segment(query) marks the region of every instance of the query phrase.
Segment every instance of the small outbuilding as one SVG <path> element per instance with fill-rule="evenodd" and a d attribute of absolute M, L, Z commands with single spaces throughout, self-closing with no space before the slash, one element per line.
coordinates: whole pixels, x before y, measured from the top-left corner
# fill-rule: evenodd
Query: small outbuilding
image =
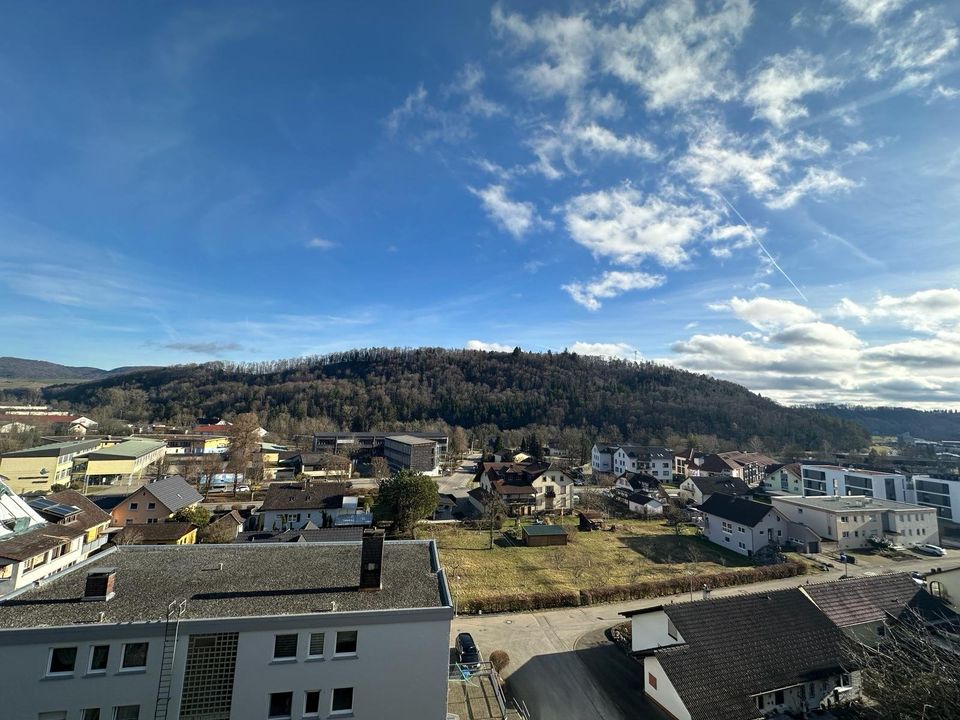
<path fill-rule="evenodd" d="M 569 537 L 561 525 L 550 525 L 546 524 L 540 525 L 522 525 L 522 536 L 526 545 L 532 547 L 566 545 Z"/>
<path fill-rule="evenodd" d="M 604 519 L 600 512 L 592 510 L 578 511 L 579 521 L 579 531 L 585 531 L 602 530 L 604 525 Z"/>

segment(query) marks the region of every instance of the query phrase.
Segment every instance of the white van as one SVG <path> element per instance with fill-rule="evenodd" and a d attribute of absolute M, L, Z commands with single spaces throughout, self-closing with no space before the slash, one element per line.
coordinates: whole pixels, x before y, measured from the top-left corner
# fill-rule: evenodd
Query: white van
<path fill-rule="evenodd" d="M 946 556 L 946 551 L 942 547 L 931 544 L 923 544 L 916 547 L 917 550 L 926 554 L 942 557 Z"/>

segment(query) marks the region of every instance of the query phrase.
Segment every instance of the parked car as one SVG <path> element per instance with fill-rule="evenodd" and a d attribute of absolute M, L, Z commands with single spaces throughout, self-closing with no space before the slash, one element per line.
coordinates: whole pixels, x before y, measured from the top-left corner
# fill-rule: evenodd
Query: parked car
<path fill-rule="evenodd" d="M 935 556 L 942 557 L 946 555 L 946 551 L 942 547 L 931 544 L 923 544 L 915 547 L 916 550 L 922 553 Z"/>
<path fill-rule="evenodd" d="M 237 491 L 240 492 L 250 492 L 251 490 L 250 486 L 245 484 L 242 484 L 237 486 Z"/>
<path fill-rule="evenodd" d="M 457 654 L 458 663 L 471 667 L 477 667 L 482 660 L 481 654 L 472 637 L 469 633 L 459 633 L 456 638 L 455 645 L 455 650 Z"/>

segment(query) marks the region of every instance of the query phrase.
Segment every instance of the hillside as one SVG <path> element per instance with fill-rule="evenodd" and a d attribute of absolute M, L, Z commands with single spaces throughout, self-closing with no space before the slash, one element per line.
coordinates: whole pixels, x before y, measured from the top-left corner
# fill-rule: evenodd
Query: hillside
<path fill-rule="evenodd" d="M 871 434 L 896 436 L 907 433 L 915 437 L 930 440 L 960 439 L 960 411 L 925 411 L 900 407 L 877 407 L 820 405 L 815 408 L 821 412 L 838 418 L 855 422 L 867 429 Z"/>
<path fill-rule="evenodd" d="M 11 380 L 44 381 L 86 381 L 97 380 L 145 368 L 123 367 L 107 370 L 91 367 L 67 366 L 45 361 L 10 357 L 0 357 L 0 379 Z"/>
<path fill-rule="evenodd" d="M 45 396 L 91 411 L 108 403 L 128 418 L 140 415 L 156 419 L 228 415 L 253 410 L 269 428 L 303 418 L 326 418 L 331 427 L 360 430 L 404 422 L 441 421 L 469 428 L 491 424 L 505 430 L 534 424 L 551 428 L 576 427 L 596 436 L 646 441 L 673 435 L 707 434 L 742 446 L 757 437 L 771 450 L 793 444 L 808 448 L 852 448 L 866 446 L 867 434 L 856 425 L 810 410 L 784 407 L 731 383 L 651 363 L 640 364 L 567 354 L 501 353 L 426 348 L 413 350 L 383 349 L 358 350 L 317 358 L 238 366 L 213 363 L 141 371 L 69 387 L 47 388 Z"/>

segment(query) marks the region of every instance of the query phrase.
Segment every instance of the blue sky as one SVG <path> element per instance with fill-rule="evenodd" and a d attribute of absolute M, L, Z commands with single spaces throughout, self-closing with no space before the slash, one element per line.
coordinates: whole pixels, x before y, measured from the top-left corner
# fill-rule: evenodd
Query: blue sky
<path fill-rule="evenodd" d="M 98 366 L 279 358 L 364 346 L 524 347 L 654 359 L 731 379 L 784 402 L 843 401 L 960 408 L 960 5 L 902 0 L 830 0 L 790 3 L 613 0 L 609 3 L 326 3 L 80 4 L 32 3 L 0 12 L 0 354 Z"/>

